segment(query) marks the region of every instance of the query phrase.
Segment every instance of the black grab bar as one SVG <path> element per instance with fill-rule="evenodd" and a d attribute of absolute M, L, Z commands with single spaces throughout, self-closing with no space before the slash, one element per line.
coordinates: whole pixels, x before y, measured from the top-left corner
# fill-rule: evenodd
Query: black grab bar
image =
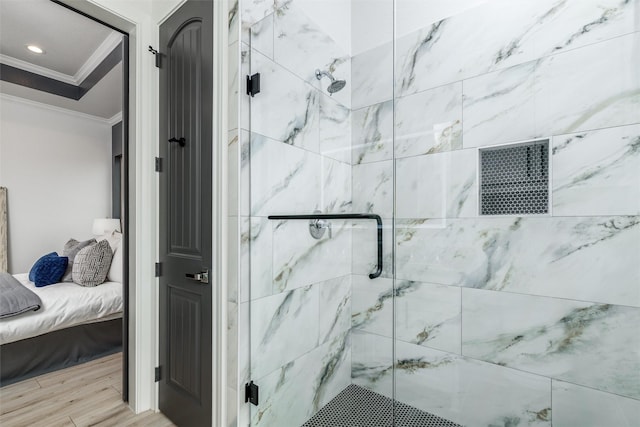
<path fill-rule="evenodd" d="M 268 216 L 268 219 L 273 220 L 301 220 L 324 219 L 375 219 L 377 223 L 377 264 L 376 271 L 368 275 L 371 280 L 378 277 L 381 275 L 383 267 L 382 224 L 382 220 L 380 216 L 375 214 L 312 214 L 310 215 L 274 215 Z"/>

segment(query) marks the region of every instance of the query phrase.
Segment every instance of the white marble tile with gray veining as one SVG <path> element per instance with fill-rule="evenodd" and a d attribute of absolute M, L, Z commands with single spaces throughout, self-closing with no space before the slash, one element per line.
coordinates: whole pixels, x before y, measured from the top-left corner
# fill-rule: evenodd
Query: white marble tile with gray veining
<path fill-rule="evenodd" d="M 516 2 L 505 0 L 488 2 L 402 37 L 397 41 L 396 86 L 399 95 L 413 93 L 463 79 L 516 65 L 551 54 L 566 51 L 617 37 L 634 31 L 634 16 L 638 7 L 636 3 L 624 0 L 523 0 Z"/>
<path fill-rule="evenodd" d="M 321 159 L 319 155 L 257 134 L 251 134 L 250 158 L 251 215 L 256 216 L 264 216 L 276 214 L 304 214 L 312 212 L 320 207 L 320 184 Z"/>
<path fill-rule="evenodd" d="M 261 73 L 261 91 L 259 96 L 253 97 L 250 102 L 251 114 L 251 131 L 264 136 L 317 153 L 319 149 L 319 130 L 318 126 L 319 112 L 319 92 L 297 76 L 253 49 L 251 56 L 251 73 Z"/>
<path fill-rule="evenodd" d="M 478 213 L 477 178 L 477 152 L 473 149 L 469 149 L 405 158 L 396 160 L 396 217 L 401 218 L 439 218 L 476 217 Z"/>
<path fill-rule="evenodd" d="M 274 14 L 271 14 L 252 25 L 248 32 L 250 37 L 247 43 L 251 48 L 261 53 L 271 60 L 274 60 Z"/>
<path fill-rule="evenodd" d="M 331 158 L 322 156 L 320 159 L 321 164 L 320 175 L 320 184 L 319 205 L 321 210 L 325 213 L 341 213 L 350 212 L 352 208 L 352 178 L 351 180 L 352 170 L 351 165 Z"/>
<path fill-rule="evenodd" d="M 246 95 L 246 83 L 245 79 L 247 75 L 251 75 L 251 58 L 250 49 L 248 45 L 244 43 L 240 43 L 239 50 L 240 48 L 240 65 L 239 84 L 236 86 L 240 96 L 239 103 L 239 122 L 236 126 L 247 131 L 251 129 L 251 122 L 250 118 L 251 108 L 251 97 Z"/>
<path fill-rule="evenodd" d="M 393 161 L 381 161 L 379 162 L 358 164 L 353 166 L 352 170 L 353 188 L 353 208 L 354 212 L 365 213 L 372 213 L 377 214 L 384 218 L 391 218 L 393 214 Z"/>
<path fill-rule="evenodd" d="M 346 107 L 351 107 L 351 59 L 348 53 L 342 48 L 301 8 L 296 1 L 289 1 L 275 12 L 275 38 L 274 57 L 276 62 L 297 75 L 321 91 L 325 91 L 330 82 L 326 78 L 320 81 L 316 77 L 315 70 L 318 69 L 330 72 L 338 80 L 346 80 L 346 86 L 340 91 L 331 96 Z"/>
<path fill-rule="evenodd" d="M 238 154 L 239 158 L 236 167 L 239 168 L 239 176 L 237 177 L 238 181 L 239 215 L 244 216 L 248 216 L 251 214 L 250 203 L 251 196 L 250 181 L 250 160 L 251 140 L 250 133 L 242 128 L 239 134 L 239 139 Z"/>
<path fill-rule="evenodd" d="M 239 133 L 237 128 L 228 132 L 227 145 L 227 151 L 228 155 L 227 160 L 227 183 L 229 191 L 227 192 L 228 210 L 228 216 L 238 216 L 240 211 L 240 204 L 239 200 L 240 196 L 240 152 Z"/>
<path fill-rule="evenodd" d="M 365 52 L 358 54 L 353 57 L 351 62 L 353 83 L 352 86 L 352 109 L 358 109 L 386 101 L 390 100 L 394 97 L 393 82 L 393 66 L 394 62 L 393 43 L 387 43 Z"/>
<path fill-rule="evenodd" d="M 551 426 L 551 379 L 511 369 L 408 343 L 396 341 L 396 400 L 458 423 L 469 426 Z"/>
<path fill-rule="evenodd" d="M 464 355 L 494 363 L 634 398 L 640 398 L 640 337 L 630 325 L 640 325 L 640 308 L 587 303 L 562 299 L 540 297 L 473 289 L 462 289 L 462 351 Z"/>
<path fill-rule="evenodd" d="M 640 217 L 617 217 L 495 218 L 397 221 L 396 238 L 396 276 L 401 279 L 462 286 L 604 303 L 640 306 L 640 290 L 637 285 L 640 279 Z"/>
<path fill-rule="evenodd" d="M 251 374 L 253 378 L 259 378 L 284 366 L 318 346 L 319 328 L 319 288 L 315 286 L 310 286 L 251 301 Z"/>
<path fill-rule="evenodd" d="M 243 225 L 241 237 L 241 247 L 242 277 L 244 278 L 241 288 L 241 301 L 253 300 L 267 296 L 272 295 L 273 291 L 272 253 L 273 249 L 273 222 L 264 217 L 253 217 L 251 218 L 243 218 Z M 248 291 L 250 288 L 250 296 Z"/>
<path fill-rule="evenodd" d="M 327 157 L 349 164 L 351 163 L 351 110 L 326 95 L 319 98 L 320 104 L 319 132 L 320 144 L 320 155 Z"/>
<path fill-rule="evenodd" d="M 361 220 L 352 222 L 352 237 L 353 241 L 352 256 L 352 274 L 367 276 L 375 271 L 377 267 L 378 242 L 377 237 L 377 223 L 373 220 Z M 393 273 L 392 257 L 393 251 L 393 239 L 392 222 L 388 219 L 383 219 L 382 242 L 383 267 L 381 277 L 388 278 L 393 278 Z"/>
<path fill-rule="evenodd" d="M 238 357 L 239 355 L 238 338 L 238 304 L 234 302 L 227 302 L 227 308 L 226 343 L 227 365 L 226 369 L 227 381 L 227 386 L 231 387 L 237 391 L 239 384 Z"/>
<path fill-rule="evenodd" d="M 458 82 L 397 99 L 396 103 L 395 124 L 395 154 L 396 158 L 454 150 L 462 148 L 462 82 Z"/>
<path fill-rule="evenodd" d="M 352 350 L 351 377 L 352 383 L 373 391 L 389 398 L 393 398 L 393 342 L 391 338 L 381 336 L 363 331 L 353 330 L 351 334 Z"/>
<path fill-rule="evenodd" d="M 351 267 L 351 230 L 348 222 L 341 220 L 331 220 L 331 232 L 327 231 L 320 239 L 316 239 L 311 236 L 309 230 L 309 222 L 304 220 L 291 220 L 289 221 L 273 221 L 273 292 L 276 293 L 305 286 L 349 274 Z"/>
<path fill-rule="evenodd" d="M 636 427 L 640 417 L 640 401 L 565 382 L 553 380 L 552 386 L 553 425 L 557 427 L 600 427 L 605 426 L 628 427 Z"/>
<path fill-rule="evenodd" d="M 342 390 L 350 384 L 350 371 L 351 347 L 349 333 L 345 333 L 290 362 L 266 376 L 256 380 L 260 387 L 260 406 L 252 406 L 252 416 L 251 425 L 267 427 L 278 426 L 296 427 L 301 425 L 311 417 Z"/>
<path fill-rule="evenodd" d="M 239 6 L 242 31 L 242 42 L 249 43 L 249 29 L 256 23 L 271 14 L 276 10 L 281 7 L 286 0 L 240 0 Z"/>
<path fill-rule="evenodd" d="M 392 159 L 394 143 L 393 134 L 394 130 L 393 121 L 393 101 L 387 101 L 378 104 L 352 111 L 352 132 L 351 136 L 352 152 L 352 164 L 360 164 Z"/>
<path fill-rule="evenodd" d="M 640 77 L 634 56 L 640 50 L 640 35 L 636 33 L 547 57 L 464 81 L 464 147 L 481 146 L 533 138 L 637 123 L 640 119 Z"/>
<path fill-rule="evenodd" d="M 225 252 L 227 253 L 227 302 L 231 302 L 238 303 L 240 291 L 239 289 L 241 285 L 240 280 L 240 264 L 241 260 L 240 245 L 241 236 L 240 235 L 240 225 L 241 219 L 236 216 L 229 216 L 227 219 L 227 243 Z"/>
<path fill-rule="evenodd" d="M 240 128 L 239 115 L 240 93 L 240 79 L 241 75 L 240 64 L 240 43 L 236 42 L 229 45 L 227 50 L 228 52 L 228 61 L 227 65 L 228 75 L 228 83 L 227 125 L 229 130 Z"/>
<path fill-rule="evenodd" d="M 350 274 L 339 278 L 329 280 L 318 284 L 319 288 L 319 343 L 322 344 L 335 338 L 347 332 L 351 329 L 352 280 Z"/>
<path fill-rule="evenodd" d="M 552 162 L 553 172 L 553 214 L 560 216 L 597 215 L 640 215 L 640 126 L 634 125 L 559 136 L 554 137 Z"/>
<path fill-rule="evenodd" d="M 397 340 L 433 348 L 453 353 L 460 353 L 461 343 L 461 291 L 460 287 L 407 281 L 397 281 L 395 287 L 395 310 L 395 336 Z"/>
<path fill-rule="evenodd" d="M 351 322 L 353 329 L 371 333 L 391 338 L 393 335 L 393 282 L 391 279 L 381 278 L 371 279 L 367 276 L 361 275 L 352 275 L 352 305 Z"/>

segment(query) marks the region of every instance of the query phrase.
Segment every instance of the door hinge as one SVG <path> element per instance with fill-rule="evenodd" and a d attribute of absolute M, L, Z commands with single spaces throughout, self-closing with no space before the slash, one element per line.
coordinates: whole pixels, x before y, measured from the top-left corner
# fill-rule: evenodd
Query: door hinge
<path fill-rule="evenodd" d="M 152 46 L 148 46 L 148 51 L 152 53 L 155 57 L 155 66 L 158 68 L 162 67 L 161 66 L 161 58 L 162 54 L 158 51 L 153 48 Z"/>
<path fill-rule="evenodd" d="M 258 407 L 259 397 L 259 387 L 252 381 L 245 385 L 245 402 L 249 402 L 254 405 Z"/>
<path fill-rule="evenodd" d="M 260 93 L 260 73 L 256 73 L 251 76 L 246 75 L 247 89 L 247 95 L 249 95 L 253 98 L 256 94 Z"/>
<path fill-rule="evenodd" d="M 161 172 L 162 170 L 162 159 L 159 157 L 155 157 L 155 171 L 157 172 Z"/>
<path fill-rule="evenodd" d="M 160 263 L 155 263 L 155 277 L 160 277 L 162 273 L 162 264 Z"/>
<path fill-rule="evenodd" d="M 155 382 L 159 382 L 161 379 L 161 370 L 160 366 L 156 367 L 155 366 L 154 373 Z"/>

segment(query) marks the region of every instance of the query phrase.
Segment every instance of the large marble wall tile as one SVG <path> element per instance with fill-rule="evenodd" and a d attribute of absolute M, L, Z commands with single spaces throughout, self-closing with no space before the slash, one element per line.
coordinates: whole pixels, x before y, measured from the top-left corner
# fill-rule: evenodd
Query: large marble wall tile
<path fill-rule="evenodd" d="M 396 103 L 395 142 L 395 152 L 396 158 L 454 150 L 462 148 L 462 81 L 397 99 Z"/>
<path fill-rule="evenodd" d="M 327 231 L 322 238 L 317 240 L 310 235 L 308 221 L 302 220 L 292 220 L 290 221 L 273 221 L 273 287 L 274 293 L 280 292 L 347 275 L 351 272 L 351 230 L 348 222 L 341 220 L 331 220 L 332 226 L 332 237 Z"/>
<path fill-rule="evenodd" d="M 640 306 L 640 267 L 637 261 L 640 256 L 640 217 L 606 217 L 506 218 L 480 218 L 476 220 L 419 220 L 397 221 L 396 276 L 401 279 L 523 293 L 605 303 Z"/>
<path fill-rule="evenodd" d="M 239 211 L 239 215 L 244 216 L 249 216 L 251 212 L 250 207 L 251 207 L 250 170 L 250 152 L 251 140 L 250 133 L 243 129 L 241 129 L 239 135 L 238 157 L 239 156 L 237 167 L 239 168 L 238 185 Z"/>
<path fill-rule="evenodd" d="M 352 356 L 351 375 L 352 383 L 393 399 L 393 339 L 357 330 L 353 330 L 351 334 L 352 350 Z"/>
<path fill-rule="evenodd" d="M 353 329 L 388 337 L 393 337 L 393 280 L 384 278 L 371 279 L 367 276 L 359 275 L 352 275 L 352 305 L 351 322 Z"/>
<path fill-rule="evenodd" d="M 635 398 L 640 398 L 640 337 L 631 325 L 640 325 L 640 308 L 595 304 L 575 301 L 472 289 L 462 289 L 462 351 L 464 355 L 498 364 Z"/>
<path fill-rule="evenodd" d="M 396 398 L 402 402 L 466 426 L 551 426 L 551 379 L 470 359 L 420 346 L 399 341 L 396 345 Z"/>
<path fill-rule="evenodd" d="M 239 354 L 238 337 L 238 303 L 228 302 L 227 307 L 227 364 L 226 368 L 227 380 L 227 386 L 232 388 L 238 390 L 239 383 L 238 358 Z"/>
<path fill-rule="evenodd" d="M 477 150 L 470 149 L 419 156 L 396 160 L 396 217 L 401 218 L 437 218 L 476 217 L 478 213 L 477 178 Z"/>
<path fill-rule="evenodd" d="M 261 400 L 259 406 L 251 406 L 252 410 L 251 426 L 267 427 L 297 427 L 301 425 L 311 417 L 325 404 L 351 383 L 349 378 L 351 353 L 349 335 L 346 333 L 279 368 L 272 373 L 255 381 L 259 384 Z"/>
<path fill-rule="evenodd" d="M 240 170 L 239 137 L 238 130 L 235 129 L 228 132 L 228 140 L 227 150 L 228 154 L 227 163 L 227 173 L 228 191 L 227 195 L 228 199 L 228 216 L 239 216 L 239 194 Z"/>
<path fill-rule="evenodd" d="M 240 0 L 232 0 L 228 2 L 228 25 L 227 23 L 228 31 L 228 44 L 230 45 L 239 40 L 239 4 Z"/>
<path fill-rule="evenodd" d="M 553 214 L 560 216 L 598 215 L 640 215 L 640 126 L 634 125 L 554 137 L 552 162 L 553 172 Z"/>
<path fill-rule="evenodd" d="M 261 93 L 250 100 L 251 116 L 251 131 L 261 135 L 315 152 L 319 152 L 319 130 L 318 125 L 319 107 L 318 102 L 319 92 L 306 82 L 253 49 L 251 53 L 251 73 L 261 73 Z"/>
<path fill-rule="evenodd" d="M 239 9 L 243 30 L 247 30 L 254 24 L 272 13 L 276 10 L 279 9 L 286 0 L 240 0 L 240 5 Z M 243 31 L 242 37 L 248 37 L 248 31 Z"/>
<path fill-rule="evenodd" d="M 353 122 L 351 140 L 352 146 L 352 164 L 357 164 L 373 162 L 392 159 L 394 142 L 393 137 L 393 101 L 387 101 L 378 104 L 352 111 L 352 120 Z"/>
<path fill-rule="evenodd" d="M 319 155 L 310 152 L 281 142 L 266 138 L 257 134 L 251 134 L 250 160 L 251 212 L 253 216 L 266 216 L 274 214 L 304 214 L 312 212 L 320 206 L 320 180 L 321 160 Z"/>
<path fill-rule="evenodd" d="M 320 146 L 320 154 L 327 157 L 349 164 L 351 163 L 351 110 L 343 105 L 335 101 L 330 96 L 320 96 L 320 113 L 319 124 Z"/>
<path fill-rule="evenodd" d="M 632 2 L 616 0 L 523 0 L 516 2 L 508 0 L 494 0 L 438 22 L 397 40 L 396 89 L 400 96 L 417 92 L 474 76 L 520 64 L 547 55 L 610 39 L 634 31 L 634 13 L 638 6 Z"/>
<path fill-rule="evenodd" d="M 254 74 L 251 71 L 251 57 L 249 45 L 241 42 L 240 45 L 240 67 L 239 84 L 236 86 L 240 96 L 239 103 L 239 121 L 238 126 L 242 129 L 247 130 L 251 130 L 251 122 L 250 118 L 251 108 L 251 97 L 246 95 L 246 76 Z"/>
<path fill-rule="evenodd" d="M 251 301 L 251 372 L 252 378 L 262 377 L 291 362 L 305 353 L 317 347 L 319 330 L 319 290 L 317 286 L 306 287 Z"/>
<path fill-rule="evenodd" d="M 273 61 L 274 57 L 274 14 L 271 14 L 252 25 L 249 31 L 250 38 L 247 42 L 251 48 L 261 53 Z"/>
<path fill-rule="evenodd" d="M 238 307 L 238 323 L 237 327 L 238 331 L 238 355 L 237 359 L 238 367 L 238 377 L 237 390 L 243 390 L 243 386 L 249 382 L 251 373 L 250 374 L 251 363 L 250 359 L 251 355 L 247 350 L 251 348 L 251 333 L 250 328 L 251 302 L 240 303 Z M 241 410 L 241 419 L 244 411 Z M 244 399 L 242 401 L 244 404 Z"/>
<path fill-rule="evenodd" d="M 227 278 L 227 301 L 237 303 L 239 300 L 240 274 L 240 264 L 241 260 L 240 247 L 240 219 L 236 216 L 231 216 L 227 218 L 227 243 L 226 252 L 228 256 L 227 259 L 227 269 L 228 273 Z"/>
<path fill-rule="evenodd" d="M 229 130 L 240 128 L 239 120 L 240 84 L 241 77 L 240 66 L 240 42 L 236 42 L 228 46 L 228 62 L 227 66 L 228 72 L 228 86 L 227 125 Z"/>
<path fill-rule="evenodd" d="M 391 218 L 393 215 L 393 161 L 379 161 L 381 162 L 367 163 L 354 165 L 352 169 L 353 189 L 353 208 L 354 212 L 363 213 L 370 213 L 377 214 L 384 218 Z"/>
<path fill-rule="evenodd" d="M 464 81 L 463 112 L 464 116 L 463 129 L 463 144 L 465 148 L 498 144 L 534 138 L 537 134 L 536 119 L 539 86 L 537 80 L 537 75 L 541 60 L 529 62 L 491 73 L 472 78 Z"/>
<path fill-rule="evenodd" d="M 351 65 L 352 69 L 352 109 L 358 109 L 386 101 L 391 100 L 394 95 L 393 82 L 393 63 L 394 59 L 392 43 L 387 43 L 365 52 L 355 55 L 352 59 Z"/>
<path fill-rule="evenodd" d="M 321 210 L 326 213 L 341 213 L 350 212 L 352 208 L 352 193 L 351 189 L 352 185 L 351 179 L 352 169 L 350 164 L 335 160 L 329 157 L 321 157 L 320 161 L 322 165 L 320 179 L 321 191 L 319 196 Z"/>
<path fill-rule="evenodd" d="M 638 60 L 640 60 L 640 34 L 636 33 L 549 57 L 541 63 L 538 78 L 540 88 L 536 109 L 537 133 L 542 135 L 561 134 L 584 130 L 638 123 L 640 119 L 640 74 L 638 70 Z"/>
<path fill-rule="evenodd" d="M 353 255 L 352 256 L 352 274 L 361 275 L 368 275 L 376 270 L 377 262 L 377 223 L 371 219 L 352 222 Z M 383 252 L 383 269 L 380 277 L 392 278 L 393 272 L 392 258 L 393 248 L 393 233 L 391 220 L 383 219 L 383 240 L 382 244 Z"/>
<path fill-rule="evenodd" d="M 640 77 L 634 57 L 640 49 L 640 36 L 636 33 L 528 62 L 520 65 L 464 81 L 464 147 L 481 146 L 545 136 L 637 123 L 640 119 Z"/>
<path fill-rule="evenodd" d="M 272 271 L 273 259 L 272 255 L 273 247 L 273 222 L 263 217 L 242 218 L 241 243 L 241 273 L 242 281 L 240 289 L 241 297 L 241 302 L 253 300 L 267 296 L 272 295 L 273 291 L 273 269 Z"/>
<path fill-rule="evenodd" d="M 640 401 L 564 382 L 553 380 L 552 387 L 553 422 L 554 427 L 600 427 L 604 426 L 631 427 L 637 426 L 640 415 Z"/>
<path fill-rule="evenodd" d="M 453 353 L 461 353 L 461 289 L 458 287 L 397 280 L 395 294 L 395 335 L 396 339 Z"/>
<path fill-rule="evenodd" d="M 335 338 L 349 331 L 351 327 L 352 281 L 351 276 L 348 275 L 318 284 L 319 288 L 319 343 L 322 344 Z"/>
<path fill-rule="evenodd" d="M 337 80 L 345 80 L 347 84 L 344 89 L 332 95 L 335 99 L 347 107 L 351 107 L 351 62 L 349 54 L 342 48 L 309 16 L 298 6 L 296 1 L 292 1 L 275 13 L 275 42 L 274 55 L 275 61 L 325 93 L 326 89 L 330 82 L 326 77 L 319 82 L 314 74 L 316 69 L 329 71 Z"/>

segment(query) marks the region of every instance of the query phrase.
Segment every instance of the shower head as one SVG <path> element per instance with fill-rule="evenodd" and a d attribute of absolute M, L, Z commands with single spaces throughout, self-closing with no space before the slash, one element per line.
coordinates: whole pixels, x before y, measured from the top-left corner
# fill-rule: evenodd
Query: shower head
<path fill-rule="evenodd" d="M 316 78 L 321 81 L 322 76 L 327 76 L 331 81 L 330 85 L 327 87 L 327 91 L 331 94 L 335 93 L 343 89 L 346 84 L 346 80 L 336 80 L 331 73 L 317 69 L 315 72 Z"/>

